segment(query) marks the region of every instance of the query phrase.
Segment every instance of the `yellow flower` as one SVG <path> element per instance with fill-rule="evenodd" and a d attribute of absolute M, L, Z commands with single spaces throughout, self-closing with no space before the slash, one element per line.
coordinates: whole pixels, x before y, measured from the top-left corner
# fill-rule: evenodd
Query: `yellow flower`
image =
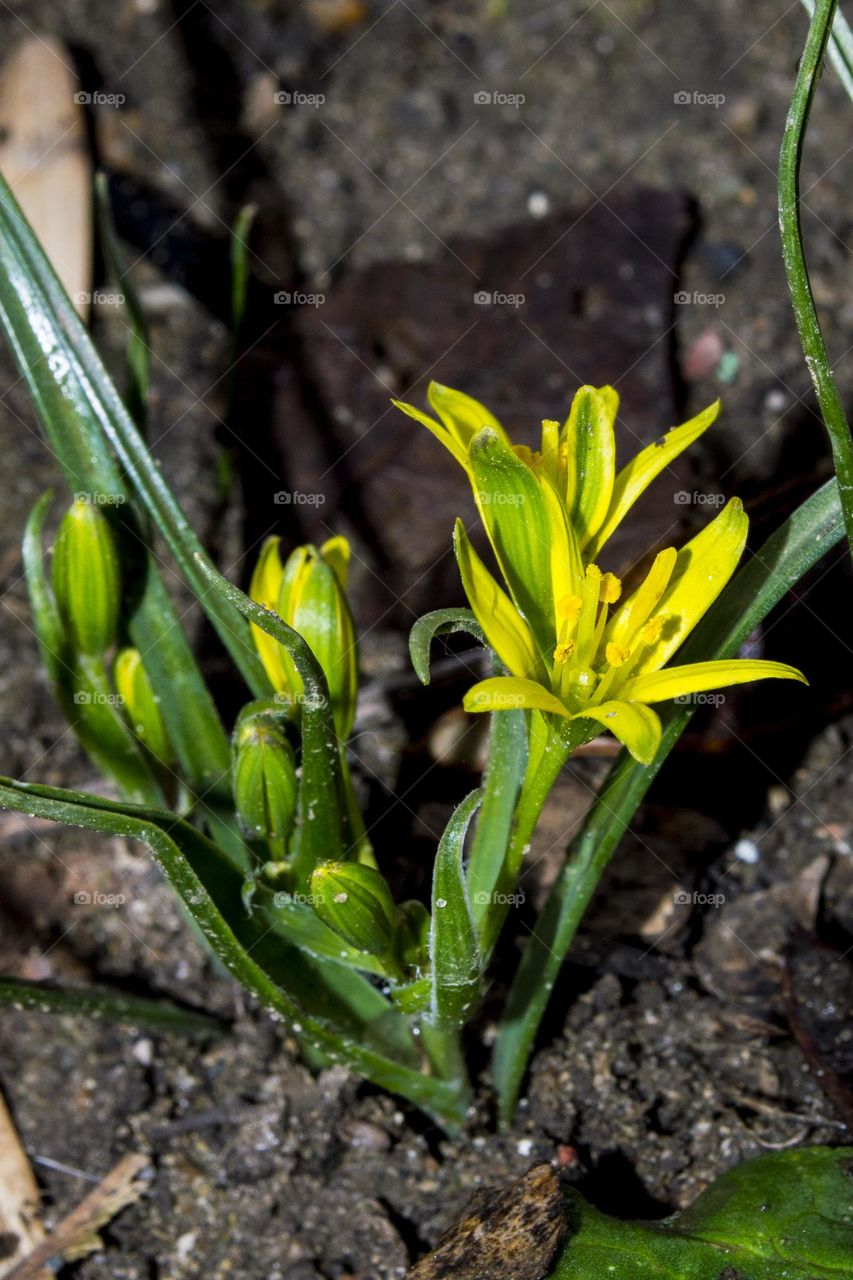
<path fill-rule="evenodd" d="M 614 734 L 641 763 L 651 763 L 660 742 L 660 719 L 648 704 L 763 678 L 806 679 L 797 669 L 779 662 L 739 659 L 664 667 L 730 579 L 745 545 L 748 522 L 739 499 L 732 499 L 711 523 L 681 549 L 660 551 L 639 587 L 623 601 L 620 581 L 596 563 L 604 544 L 651 481 L 717 418 L 719 401 L 643 450 L 617 472 L 614 429 L 619 397 L 613 388 L 582 387 L 575 395 L 566 423 L 545 420 L 538 452 L 514 444 L 490 412 L 464 394 L 431 383 L 428 397 L 439 421 L 405 404 L 398 405 L 440 438 L 468 475 L 506 590 L 495 579 L 475 551 L 460 520 L 455 524 L 454 545 L 464 589 L 484 635 L 510 674 L 481 681 L 466 694 L 465 709 L 484 712 L 513 708 L 533 709 L 562 720 L 586 721 L 591 736 L 599 724 Z"/>

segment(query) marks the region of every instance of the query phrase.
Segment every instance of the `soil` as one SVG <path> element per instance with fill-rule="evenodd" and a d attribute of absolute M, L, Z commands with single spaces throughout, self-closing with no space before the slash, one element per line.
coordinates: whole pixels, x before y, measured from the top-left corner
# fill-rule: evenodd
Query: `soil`
<path fill-rule="evenodd" d="M 460 598 L 448 551 L 451 516 L 469 508 L 464 486 L 432 442 L 386 412 L 389 391 L 421 404 L 429 375 L 475 392 L 517 428 L 554 414 L 580 381 L 618 381 L 627 433 L 645 440 L 721 393 L 726 412 L 696 460 L 638 512 L 644 547 L 703 521 L 720 495 L 742 494 L 753 517 L 753 547 L 830 469 L 787 299 L 775 228 L 774 164 L 806 21 L 798 5 L 621 0 L 506 5 L 498 16 L 484 2 L 290 6 L 262 0 L 165 4 L 154 0 L 33 0 L 0 10 L 3 45 L 35 28 L 67 41 L 87 89 L 126 94 L 124 106 L 92 108 L 92 142 L 111 179 L 117 222 L 150 315 L 154 354 L 151 438 L 164 472 L 232 574 L 245 576 L 263 533 L 318 537 L 330 526 L 353 538 L 365 684 L 353 760 L 383 863 L 412 896 L 424 887 L 435 832 L 472 781 L 470 769 L 435 761 L 435 722 L 456 706 L 468 675 L 462 660 L 424 693 L 409 672 L 404 633 L 418 610 Z M 104 1231 L 104 1248 L 73 1268 L 83 1280 L 239 1276 L 252 1280 L 387 1280 L 404 1275 L 481 1187 L 506 1182 L 547 1159 L 601 1208 L 628 1216 L 665 1216 L 739 1160 L 782 1145 L 847 1142 L 853 1037 L 849 955 L 853 934 L 850 683 L 844 551 L 838 548 L 765 625 L 755 645 L 808 671 L 808 692 L 750 691 L 695 719 L 605 876 L 555 993 L 513 1131 L 495 1133 L 487 1075 L 465 1134 L 449 1140 L 411 1109 L 335 1069 L 312 1078 L 284 1033 L 205 960 L 148 857 L 136 846 L 3 819 L 0 970 L 33 978 L 107 983 L 187 1001 L 234 1019 L 233 1034 L 208 1044 L 77 1020 L 3 1010 L 0 1082 L 44 1191 L 46 1222 L 56 1222 L 126 1150 L 152 1151 L 151 1192 Z M 9 482 L 0 489 L 0 694 L 5 772 L 67 786 L 99 786 L 53 704 L 30 630 L 18 545 L 31 502 L 59 477 L 6 355 L 0 426 Z M 810 265 L 842 394 L 853 390 L 846 334 L 853 320 L 847 198 L 848 102 L 829 70 L 822 81 L 804 166 Z M 593 755 L 568 771 L 542 820 L 508 950 L 470 1044 L 481 1067 L 508 969 L 607 761 Z M 234 402 L 227 403 L 226 228 L 246 200 L 258 203 L 249 329 Z M 185 619 L 226 705 L 239 697 L 196 612 Z M 122 316 L 99 308 L 94 336 L 120 375 Z M 240 489 L 226 512 L 216 501 L 215 471 L 222 447 L 232 452 Z M 292 307 L 271 299 L 283 290 L 324 295 L 323 305 Z M 474 302 L 480 290 L 527 296 L 516 309 Z M 274 103 L 280 90 L 326 96 L 322 105 Z M 77 892 L 123 895 L 118 907 L 74 903 Z M 524 103 L 474 101 L 477 93 L 524 96 Z M 613 568 L 632 562 L 625 543 Z"/>

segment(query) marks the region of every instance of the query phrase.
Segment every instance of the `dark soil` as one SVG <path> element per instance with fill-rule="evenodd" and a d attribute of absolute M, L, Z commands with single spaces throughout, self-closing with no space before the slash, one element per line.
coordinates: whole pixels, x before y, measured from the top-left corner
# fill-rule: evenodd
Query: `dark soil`
<path fill-rule="evenodd" d="M 435 832 L 472 780 L 466 769 L 435 763 L 435 723 L 457 704 L 469 674 L 450 665 L 425 695 L 409 672 L 404 635 L 417 611 L 460 599 L 448 547 L 452 516 L 470 508 L 464 485 L 430 439 L 386 407 L 389 393 L 421 402 L 429 375 L 479 394 L 518 431 L 556 413 L 579 382 L 615 380 L 623 393 L 625 452 L 721 393 L 726 413 L 695 459 L 637 512 L 642 549 L 705 520 L 718 495 L 742 494 L 753 517 L 752 546 L 830 471 L 786 297 L 775 227 L 774 163 L 806 20 L 798 5 L 629 1 L 516 5 L 490 19 L 486 4 L 370 4 L 355 25 L 329 32 L 330 4 L 45 0 L 0 11 L 3 45 L 35 26 L 69 42 L 88 88 L 127 94 L 126 106 L 93 111 L 93 144 L 110 175 L 119 225 L 150 313 L 155 354 L 151 436 L 165 473 L 233 576 L 248 575 L 258 539 L 274 528 L 296 538 L 341 528 L 353 539 L 365 685 L 354 756 L 380 858 L 410 897 L 426 884 Z M 3 818 L 0 972 L 169 995 L 235 1019 L 233 1034 L 210 1045 L 82 1021 L 3 1011 L 0 1082 L 44 1190 L 47 1223 L 57 1221 L 126 1150 L 152 1151 L 151 1193 L 105 1231 L 105 1249 L 75 1267 L 81 1278 L 241 1276 L 249 1280 L 382 1280 L 398 1276 L 440 1236 L 476 1188 L 516 1177 L 537 1160 L 552 1160 L 603 1209 L 630 1216 L 664 1216 L 742 1158 L 784 1145 L 846 1142 L 853 1045 L 849 950 L 853 937 L 849 588 L 840 547 L 765 624 L 758 646 L 807 670 L 809 691 L 751 691 L 696 719 L 607 873 L 553 999 L 515 1129 L 496 1135 L 486 1076 L 467 1132 L 450 1141 L 410 1109 L 335 1069 L 312 1079 L 283 1033 L 206 961 L 146 854 L 124 844 Z M 0 427 L 9 483 L 0 490 L 4 619 L 0 631 L 3 772 L 64 785 L 98 786 L 56 710 L 37 662 L 17 550 L 27 510 L 58 475 L 6 357 Z M 849 107 L 836 76 L 825 74 L 805 162 L 808 250 L 840 386 L 850 398 Z M 547 810 L 523 885 L 526 896 L 470 1049 L 477 1064 L 493 1032 L 505 976 L 606 762 L 594 756 L 568 772 Z M 226 404 L 226 227 L 245 200 L 259 203 L 250 311 L 234 406 Z M 221 446 L 232 450 L 242 494 L 226 514 L 216 505 L 214 471 Z M 222 697 L 238 705 L 224 662 L 194 612 L 187 618 Z M 95 316 L 95 337 L 120 370 L 122 318 L 105 308 Z M 326 95 L 321 107 L 274 105 L 277 89 Z M 324 294 L 318 308 L 275 304 L 280 290 Z M 77 891 L 124 895 L 120 907 L 75 905 Z M 516 309 L 473 302 L 482 290 L 526 296 Z M 475 103 L 480 90 L 526 96 L 522 106 Z M 275 503 L 280 491 L 314 494 L 312 503 Z M 633 562 L 631 542 L 616 546 L 614 569 Z M 692 95 L 724 95 L 717 107 Z"/>

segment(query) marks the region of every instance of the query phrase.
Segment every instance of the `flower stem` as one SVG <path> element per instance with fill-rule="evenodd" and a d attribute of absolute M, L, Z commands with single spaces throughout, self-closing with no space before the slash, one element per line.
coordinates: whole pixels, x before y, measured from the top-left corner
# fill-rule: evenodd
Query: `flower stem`
<path fill-rule="evenodd" d="M 795 317 L 804 354 L 831 446 L 847 537 L 853 554 L 853 440 L 829 361 L 809 279 L 802 238 L 799 185 L 802 150 L 815 90 L 832 30 L 838 0 L 816 0 L 782 141 L 778 175 L 779 218 L 784 263 Z"/>

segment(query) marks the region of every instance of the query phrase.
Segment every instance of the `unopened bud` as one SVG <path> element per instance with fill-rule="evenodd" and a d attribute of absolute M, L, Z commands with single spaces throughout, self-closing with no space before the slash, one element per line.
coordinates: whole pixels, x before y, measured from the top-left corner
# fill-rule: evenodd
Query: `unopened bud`
<path fill-rule="evenodd" d="M 238 817 L 248 837 L 284 842 L 291 834 L 295 823 L 298 789 L 296 766 L 293 751 L 280 729 L 273 724 L 250 723 L 240 733 L 236 746 L 233 774 L 233 789 Z"/>
<path fill-rule="evenodd" d="M 114 680 L 116 691 L 123 701 L 128 720 L 142 742 L 155 757 L 164 763 L 169 763 L 174 757 L 158 702 L 142 662 L 141 654 L 135 648 L 125 648 L 117 655 L 114 666 Z"/>
<path fill-rule="evenodd" d="M 390 950 L 396 923 L 396 912 L 388 885 L 379 871 L 356 862 L 332 862 L 319 865 L 312 873 L 309 886 L 315 911 L 322 921 L 353 947 L 365 953 L 381 956 Z"/>
<path fill-rule="evenodd" d="M 117 628 L 120 602 L 120 571 L 114 537 L 107 518 L 100 508 L 83 499 L 76 499 L 61 522 L 54 546 L 52 569 L 52 585 L 58 609 L 70 642 L 79 653 L 88 656 L 101 656 L 114 641 Z"/>

